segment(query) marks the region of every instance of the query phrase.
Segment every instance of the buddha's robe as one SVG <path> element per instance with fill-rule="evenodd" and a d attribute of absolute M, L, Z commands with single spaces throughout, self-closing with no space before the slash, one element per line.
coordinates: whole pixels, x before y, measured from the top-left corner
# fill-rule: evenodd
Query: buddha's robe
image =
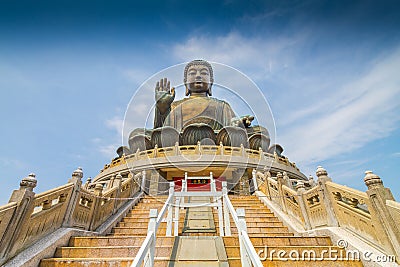
<path fill-rule="evenodd" d="M 163 126 L 170 126 L 180 131 L 185 127 L 193 123 L 204 123 L 209 125 L 214 130 L 220 130 L 225 126 L 229 126 L 231 123 L 231 119 L 235 117 L 235 114 L 230 106 L 227 102 L 209 97 L 189 97 L 172 103 L 170 113 L 165 119 Z"/>

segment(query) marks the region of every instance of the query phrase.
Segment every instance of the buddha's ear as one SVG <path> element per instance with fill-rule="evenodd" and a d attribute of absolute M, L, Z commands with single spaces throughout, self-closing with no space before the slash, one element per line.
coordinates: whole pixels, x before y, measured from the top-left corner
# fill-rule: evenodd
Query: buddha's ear
<path fill-rule="evenodd" d="M 208 95 L 211 96 L 212 96 L 212 82 L 209 86 L 208 90 L 207 91 Z"/>
<path fill-rule="evenodd" d="M 186 91 L 185 92 L 185 96 L 189 96 L 191 92 L 190 91 L 188 85 L 185 85 Z"/>

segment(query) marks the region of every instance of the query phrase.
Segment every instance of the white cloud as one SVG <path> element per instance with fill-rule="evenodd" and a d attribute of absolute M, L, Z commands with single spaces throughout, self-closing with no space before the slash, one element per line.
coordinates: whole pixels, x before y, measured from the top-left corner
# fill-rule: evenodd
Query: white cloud
<path fill-rule="evenodd" d="M 302 54 L 302 48 L 313 38 L 305 31 L 292 36 L 282 34 L 280 38 L 268 39 L 268 37 L 247 38 L 240 34 L 233 32 L 227 35 L 218 37 L 206 36 L 189 37 L 185 42 L 172 46 L 174 59 L 187 61 L 197 57 L 234 66 L 265 87 L 263 90 L 275 108 L 278 127 L 278 141 L 284 146 L 289 158 L 301 164 L 307 163 L 314 166 L 316 162 L 331 159 L 342 153 L 350 152 L 375 140 L 386 136 L 399 127 L 400 95 L 400 76 L 397 71 L 400 67 L 400 50 L 394 51 L 382 58 L 379 52 L 357 51 L 365 54 L 362 64 L 343 60 L 345 54 L 340 51 L 331 51 L 331 54 L 321 55 L 317 58 L 310 58 L 310 54 Z M 314 169 L 306 167 L 310 172 Z"/>
<path fill-rule="evenodd" d="M 116 131 L 119 135 L 120 137 L 122 134 L 123 127 L 123 123 L 124 123 L 122 118 L 118 116 L 114 116 L 113 118 L 109 119 L 107 119 L 105 123 L 107 127 L 111 129 Z"/>
<path fill-rule="evenodd" d="M 200 36 L 192 37 L 182 44 L 176 44 L 172 49 L 174 57 L 179 60 L 188 61 L 197 58 L 218 62 L 236 67 L 244 70 L 251 71 L 253 79 L 262 79 L 269 73 L 273 72 L 277 69 L 283 69 L 292 63 L 292 57 L 288 54 L 286 50 L 302 40 L 303 36 L 299 35 L 290 37 L 278 37 L 273 40 L 269 40 L 265 38 L 247 38 L 233 31 L 227 35 L 215 38 L 206 36 Z"/>
<path fill-rule="evenodd" d="M 286 122 L 285 131 L 281 137 L 282 144 L 290 149 L 290 156 L 295 158 L 302 162 L 316 162 L 331 158 L 341 153 L 349 152 L 379 138 L 387 136 L 390 132 L 399 127 L 399 119 L 398 114 L 400 106 L 400 77 L 397 72 L 400 67 L 400 49 L 386 58 L 375 64 L 368 72 L 333 92 L 327 97 L 322 98 L 315 107 L 309 107 L 291 112 L 289 121 L 291 125 Z M 296 138 L 292 139 L 294 134 Z"/>
<path fill-rule="evenodd" d="M 103 154 L 105 156 L 109 158 L 115 158 L 117 156 L 116 151 L 120 144 L 116 143 L 114 144 L 104 145 L 100 145 L 99 148 L 99 152 Z"/>
<path fill-rule="evenodd" d="M 150 75 L 150 73 L 144 69 L 131 69 L 133 68 L 129 69 L 122 70 L 122 75 L 126 78 L 131 82 L 137 85 L 139 85 L 143 83 Z"/>
<path fill-rule="evenodd" d="M 22 169 L 26 167 L 26 164 L 23 162 L 17 159 L 7 158 L 0 158 L 0 165 L 7 168 L 13 167 L 12 168 Z"/>

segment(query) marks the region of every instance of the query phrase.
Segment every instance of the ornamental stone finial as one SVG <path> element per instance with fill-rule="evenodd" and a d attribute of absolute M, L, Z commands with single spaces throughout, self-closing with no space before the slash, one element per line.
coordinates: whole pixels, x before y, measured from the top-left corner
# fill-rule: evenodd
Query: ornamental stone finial
<path fill-rule="evenodd" d="M 84 178 L 83 177 L 83 172 L 81 167 L 79 167 L 72 173 L 72 177 L 76 177 L 80 179 Z"/>
<path fill-rule="evenodd" d="M 20 183 L 20 189 L 26 189 L 30 191 L 33 191 L 37 184 L 36 175 L 34 173 L 30 173 L 27 177 L 23 178 Z"/>
<path fill-rule="evenodd" d="M 316 172 L 317 177 L 326 176 L 328 175 L 327 171 L 322 166 L 318 166 Z"/>
<path fill-rule="evenodd" d="M 305 188 L 305 186 L 303 182 L 302 181 L 298 181 L 296 186 L 296 190 L 299 191 L 300 190 L 304 190 Z"/>
<path fill-rule="evenodd" d="M 365 174 L 364 181 L 365 183 L 368 188 L 369 189 L 381 186 L 383 186 L 383 183 L 380 177 L 372 172 L 372 171 L 369 170 L 365 172 L 366 176 Z"/>
<path fill-rule="evenodd" d="M 309 180 L 309 185 L 312 187 L 315 185 L 314 178 L 312 175 L 309 175 L 309 179 L 308 182 Z"/>
<path fill-rule="evenodd" d="M 103 185 L 101 184 L 96 184 L 94 191 L 95 195 L 100 196 L 102 195 L 103 187 Z"/>

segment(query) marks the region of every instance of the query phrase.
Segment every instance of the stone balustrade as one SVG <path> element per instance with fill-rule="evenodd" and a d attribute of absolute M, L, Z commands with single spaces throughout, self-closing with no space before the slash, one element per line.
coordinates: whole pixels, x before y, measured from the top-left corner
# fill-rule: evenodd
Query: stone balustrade
<path fill-rule="evenodd" d="M 284 183 L 283 175 L 279 172 L 276 177 L 269 177 L 269 175 L 257 171 L 257 175 L 259 182 L 259 190 L 263 192 L 269 200 L 276 204 L 287 216 L 291 218 L 299 224 L 306 230 L 316 229 L 330 226 L 347 228 L 370 242 L 379 246 L 389 255 L 395 255 L 398 262 L 400 258 L 400 228 L 398 223 L 400 220 L 400 203 L 395 201 L 389 189 L 384 187 L 381 179 L 376 175 L 371 172 L 366 172 L 365 182 L 368 187 L 367 193 L 357 190 L 332 182 L 323 168 L 319 167 L 317 168 L 318 183 L 306 191 L 303 182 L 299 180 L 295 191 Z"/>
<path fill-rule="evenodd" d="M 168 147 L 158 148 L 157 146 L 153 149 L 142 151 L 139 150 L 132 154 L 123 156 L 123 157 L 114 159 L 110 164 L 105 165 L 102 171 L 119 165 L 126 164 L 127 161 L 134 161 L 168 157 L 184 155 L 205 155 L 243 157 L 254 159 L 265 160 L 269 159 L 294 168 L 299 171 L 295 163 L 290 162 L 286 157 L 279 157 L 276 153 L 274 154 L 268 153 L 261 150 L 255 150 L 244 148 L 243 146 L 239 147 L 234 147 L 219 145 L 201 145 L 200 143 L 196 145 L 190 145 L 180 146 L 177 144 L 172 147 Z"/>
<path fill-rule="evenodd" d="M 75 228 L 85 230 L 94 231 L 100 226 L 139 191 L 140 188 L 137 182 L 141 177 L 130 175 L 124 178 L 119 174 L 115 176 L 108 185 L 106 190 L 102 184 L 96 184 L 93 189 L 85 189 L 82 185 L 83 172 L 79 167 L 72 175 L 72 178 L 64 185 L 36 195 L 33 190 L 37 183 L 35 175 L 31 174 L 22 180 L 18 190 L 14 190 L 8 204 L 0 206 L 0 265 L 45 236 L 63 227 Z"/>

